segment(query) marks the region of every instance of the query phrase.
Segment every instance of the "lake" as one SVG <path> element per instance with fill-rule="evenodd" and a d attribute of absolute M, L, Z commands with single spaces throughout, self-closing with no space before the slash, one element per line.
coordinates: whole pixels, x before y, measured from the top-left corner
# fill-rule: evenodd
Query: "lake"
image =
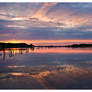
<path fill-rule="evenodd" d="M 10 48 L 2 50 L 0 50 L 0 88 L 3 89 L 92 89 L 92 48 L 65 48 L 61 47 L 53 48 L 40 48 L 37 47 L 33 48 Z"/>

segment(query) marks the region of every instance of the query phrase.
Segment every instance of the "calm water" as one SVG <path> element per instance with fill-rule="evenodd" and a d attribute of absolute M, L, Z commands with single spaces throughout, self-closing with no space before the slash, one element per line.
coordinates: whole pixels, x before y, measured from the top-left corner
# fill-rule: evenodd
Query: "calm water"
<path fill-rule="evenodd" d="M 17 48 L 18 49 L 13 48 L 11 49 L 0 50 L 0 88 L 19 88 L 41 89 L 61 89 L 78 88 L 82 88 L 80 89 L 87 88 L 91 88 L 92 90 L 92 49 L 90 48 L 78 48 L 74 49 L 70 48 L 40 48 L 28 49 L 30 48 L 25 49 Z"/>

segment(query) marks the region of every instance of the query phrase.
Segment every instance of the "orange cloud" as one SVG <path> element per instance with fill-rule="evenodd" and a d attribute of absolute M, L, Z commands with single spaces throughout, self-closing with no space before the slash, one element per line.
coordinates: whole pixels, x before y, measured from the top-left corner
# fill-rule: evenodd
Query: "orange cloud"
<path fill-rule="evenodd" d="M 53 44 L 51 43 L 74 43 L 72 42 L 81 43 L 91 43 L 92 41 L 92 40 L 79 40 L 77 39 L 73 40 L 69 39 L 71 40 L 67 39 L 69 40 L 10 40 L 0 41 L 0 42 L 4 42 L 17 43 L 23 43 L 32 44 L 30 43 L 35 44 L 43 43 L 42 44 L 48 43 L 47 44 L 49 43 Z"/>
<path fill-rule="evenodd" d="M 44 3 L 41 7 L 32 17 L 33 18 L 37 18 L 44 21 L 49 21 L 52 20 L 47 17 L 49 16 L 46 16 L 46 14 L 50 8 L 56 5 L 56 3 Z"/>

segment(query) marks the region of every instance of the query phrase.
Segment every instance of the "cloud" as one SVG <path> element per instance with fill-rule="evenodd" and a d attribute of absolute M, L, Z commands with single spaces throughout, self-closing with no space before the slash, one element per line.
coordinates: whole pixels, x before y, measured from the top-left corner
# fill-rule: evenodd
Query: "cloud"
<path fill-rule="evenodd" d="M 26 24 L 25 26 L 29 25 L 29 26 L 33 27 L 37 27 L 34 25 L 36 24 L 41 27 L 42 25 L 42 27 L 46 27 L 46 25 L 49 26 L 50 24 L 51 28 L 53 26 L 65 28 L 72 28 L 81 26 L 86 25 L 91 25 L 92 22 L 91 17 L 92 19 L 91 8 L 92 10 L 91 4 L 87 3 L 88 4 L 82 3 L 84 4 L 74 3 L 75 4 L 71 3 L 70 4 L 68 3 L 29 3 L 31 4 L 25 3 L 26 4 L 19 3 L 21 4 L 17 3 L 15 4 L 9 3 L 11 4 L 8 4 L 4 7 L 1 7 L 0 19 L 6 20 L 10 20 L 14 22 L 19 25 L 20 24 L 16 22 L 19 22 L 21 23 L 22 20 L 22 24 L 23 24 L 27 23 Z M 33 19 L 38 19 L 34 22 L 33 23 Z M 26 12 L 23 12 L 23 8 L 24 10 Z M 2 6 L 2 4 L 0 5 Z M 30 25 L 29 24 L 30 21 Z M 22 26 L 24 25 L 20 25 Z M 62 25 L 63 24 L 65 25 Z"/>
<path fill-rule="evenodd" d="M 92 38 L 91 33 L 92 35 L 92 3 L 0 3 L 0 39 L 24 39 L 29 40 L 27 39 L 34 40 L 39 39 L 37 40 L 44 39 L 90 39 Z"/>

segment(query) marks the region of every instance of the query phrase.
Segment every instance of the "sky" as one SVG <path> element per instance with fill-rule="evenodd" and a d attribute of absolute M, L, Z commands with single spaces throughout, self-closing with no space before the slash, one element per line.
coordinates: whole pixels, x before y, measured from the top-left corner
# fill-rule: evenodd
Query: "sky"
<path fill-rule="evenodd" d="M 0 3 L 0 41 L 7 42 L 24 42 L 30 44 L 30 43 L 39 44 L 47 44 L 66 43 L 75 42 L 73 43 L 80 42 L 92 42 L 92 3 L 54 3 L 56 2 L 50 3 L 45 3 L 37 2 L 33 3 L 29 2 L 31 3 Z"/>

